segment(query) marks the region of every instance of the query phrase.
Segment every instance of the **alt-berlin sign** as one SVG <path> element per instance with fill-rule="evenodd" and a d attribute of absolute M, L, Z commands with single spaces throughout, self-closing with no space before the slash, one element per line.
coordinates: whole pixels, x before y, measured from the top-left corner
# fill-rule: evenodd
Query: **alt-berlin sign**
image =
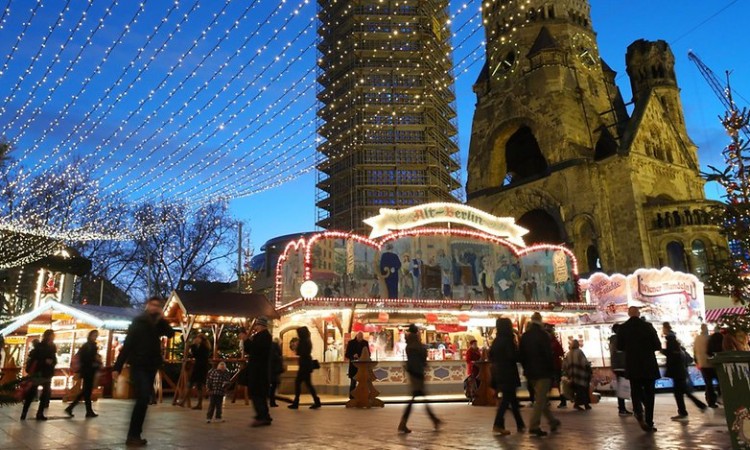
<path fill-rule="evenodd" d="M 390 231 L 408 229 L 433 223 L 455 223 L 471 227 L 496 236 L 504 238 L 516 245 L 525 246 L 522 236 L 529 231 L 517 225 L 512 217 L 497 217 L 472 207 L 466 205 L 454 203 L 430 203 L 405 209 L 398 210 L 381 208 L 379 215 L 364 220 L 365 223 L 373 228 L 369 238 L 375 238 L 385 235 Z"/>

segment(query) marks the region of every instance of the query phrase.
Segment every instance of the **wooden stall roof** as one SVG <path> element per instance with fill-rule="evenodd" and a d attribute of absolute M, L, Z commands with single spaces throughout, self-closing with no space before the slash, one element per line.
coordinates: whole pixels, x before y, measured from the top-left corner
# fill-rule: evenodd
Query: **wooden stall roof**
<path fill-rule="evenodd" d="M 214 316 L 234 318 L 251 318 L 261 316 L 265 316 L 272 320 L 279 317 L 273 306 L 265 295 L 253 293 L 209 292 L 175 290 L 167 303 L 167 309 L 173 301 L 177 302 L 184 314 L 194 316 Z"/>

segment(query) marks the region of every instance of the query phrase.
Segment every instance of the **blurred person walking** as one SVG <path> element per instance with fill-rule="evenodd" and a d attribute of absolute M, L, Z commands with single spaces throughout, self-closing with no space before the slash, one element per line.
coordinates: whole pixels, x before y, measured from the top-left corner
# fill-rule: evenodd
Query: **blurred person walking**
<path fill-rule="evenodd" d="M 272 419 L 269 412 L 268 397 L 270 388 L 269 373 L 272 338 L 268 328 L 268 319 L 262 316 L 255 319 L 250 336 L 244 342 L 243 346 L 248 359 L 246 369 L 247 385 L 256 414 L 255 419 L 250 426 L 254 427 L 271 425 Z"/>
<path fill-rule="evenodd" d="M 426 397 L 425 384 L 425 373 L 427 357 L 427 350 L 421 341 L 419 330 L 416 325 L 411 324 L 408 329 L 408 333 L 406 337 L 406 346 L 405 350 L 407 358 L 406 370 L 409 376 L 410 385 L 412 396 L 405 409 L 398 427 L 399 433 L 411 433 L 411 431 L 407 426 L 408 421 L 414 401 L 417 396 Z M 434 413 L 427 402 L 425 405 L 426 409 L 436 431 L 443 423 Z"/>
<path fill-rule="evenodd" d="M 517 365 L 519 354 L 511 320 L 507 318 L 497 318 L 496 323 L 497 334 L 490 350 L 490 356 L 493 366 L 493 386 L 502 396 L 495 417 L 493 425 L 493 431 L 502 435 L 507 435 L 511 432 L 505 428 L 504 421 L 505 412 L 510 408 L 515 420 L 518 432 L 522 434 L 525 430 L 525 425 L 520 412 L 520 408 L 517 396 L 517 388 L 521 385 Z"/>
<path fill-rule="evenodd" d="M 297 333 L 299 340 L 296 347 L 296 353 L 299 357 L 298 364 L 298 371 L 295 380 L 295 396 L 293 402 L 287 407 L 291 409 L 298 409 L 302 383 L 305 383 L 312 397 L 314 402 L 310 409 L 317 409 L 321 407 L 321 402 L 311 381 L 312 372 L 315 368 L 312 356 L 312 346 L 310 330 L 307 327 L 303 326 L 297 329 Z"/>
<path fill-rule="evenodd" d="M 712 360 L 709 358 L 713 356 L 713 353 L 709 353 L 709 342 L 710 338 L 708 329 L 708 325 L 704 323 L 701 326 L 699 334 L 694 338 L 693 348 L 696 365 L 700 371 L 705 384 L 705 399 L 709 407 L 714 408 L 718 407 L 717 403 L 717 394 L 712 381 L 717 378 L 716 370 L 714 369 Z"/>
<path fill-rule="evenodd" d="M 47 419 L 43 412 L 49 407 L 51 395 L 51 382 L 57 361 L 56 354 L 56 346 L 54 343 L 55 334 L 53 330 L 48 329 L 43 332 L 41 341 L 29 352 L 26 367 L 27 375 L 32 379 L 32 386 L 25 395 L 22 412 L 20 419 L 25 420 L 31 403 L 36 395 L 39 386 L 42 386 L 42 393 L 40 398 L 36 416 L 36 420 L 46 421 Z"/>
<path fill-rule="evenodd" d="M 542 437 L 548 434 L 540 428 L 542 414 L 547 418 L 551 431 L 556 432 L 562 423 L 555 418 L 550 409 L 548 399 L 551 383 L 554 376 L 554 365 L 550 341 L 550 336 L 543 328 L 542 315 L 538 312 L 534 312 L 531 318 L 531 322 L 526 331 L 521 337 L 520 346 L 521 361 L 527 381 L 534 392 L 534 404 L 529 426 L 529 433 L 537 437 Z"/>
<path fill-rule="evenodd" d="M 673 379 L 673 392 L 678 410 L 678 415 L 671 417 L 672 420 L 679 421 L 688 421 L 688 412 L 685 405 L 684 397 L 687 396 L 702 412 L 707 410 L 707 405 L 698 399 L 692 392 L 689 381 L 687 353 L 675 335 L 669 322 L 664 322 L 662 329 L 666 342 L 666 347 L 660 351 L 665 355 L 667 360 L 666 365 L 667 366 L 665 376 Z"/>
<path fill-rule="evenodd" d="M 618 404 L 618 414 L 621 416 L 628 416 L 633 414 L 632 412 L 627 410 L 625 402 L 626 398 L 620 396 L 621 389 L 621 385 L 627 382 L 629 386 L 629 381 L 625 375 L 626 370 L 625 359 L 625 353 L 617 348 L 617 334 L 621 324 L 614 324 L 612 327 L 612 334 L 609 338 L 610 364 L 616 377 L 616 383 L 618 396 L 617 400 Z"/>
<path fill-rule="evenodd" d="M 151 297 L 146 301 L 144 313 L 133 319 L 128 331 L 124 342 L 112 371 L 113 380 L 117 380 L 120 373 L 126 361 L 130 366 L 130 381 L 135 388 L 137 397 L 132 412 L 127 438 L 126 445 L 137 446 L 146 446 L 147 440 L 141 437 L 142 430 L 151 396 L 156 374 L 163 361 L 161 347 L 161 336 L 173 337 L 175 333 L 169 324 L 163 317 L 163 300 L 159 297 Z"/>
<path fill-rule="evenodd" d="M 625 353 L 625 360 L 626 374 L 630 382 L 634 414 L 642 429 L 647 432 L 656 432 L 653 421 L 653 416 L 655 397 L 655 381 L 661 377 L 654 352 L 661 351 L 661 343 L 654 327 L 649 323 L 640 318 L 640 309 L 632 305 L 628 310 L 629 319 L 620 326 L 617 335 L 617 349 Z"/>
<path fill-rule="evenodd" d="M 92 393 L 96 376 L 102 364 L 102 360 L 98 350 L 97 341 L 99 334 L 98 330 L 91 330 L 88 335 L 86 343 L 82 345 L 77 354 L 79 361 L 79 368 L 78 372 L 82 381 L 82 386 L 81 390 L 71 404 L 64 410 L 70 417 L 74 416 L 73 411 L 82 398 L 85 404 L 87 418 L 93 418 L 99 416 L 94 411 L 92 405 Z"/>
<path fill-rule="evenodd" d="M 365 340 L 362 332 L 361 331 L 356 334 L 355 338 L 348 341 L 345 351 L 345 357 L 349 362 L 348 372 L 347 374 L 350 379 L 349 399 L 353 398 L 352 393 L 356 387 L 357 382 L 356 379 L 357 367 L 353 362 L 359 360 L 364 349 L 369 347 L 369 343 Z"/>
<path fill-rule="evenodd" d="M 209 370 L 211 351 L 211 345 L 207 337 L 204 334 L 200 333 L 195 336 L 189 349 L 190 353 L 194 359 L 194 363 L 189 380 L 189 387 L 185 397 L 191 397 L 193 388 L 197 389 L 198 397 L 197 404 L 191 409 L 198 410 L 202 409 L 202 405 L 207 374 Z M 182 403 L 186 402 L 184 398 Z"/>

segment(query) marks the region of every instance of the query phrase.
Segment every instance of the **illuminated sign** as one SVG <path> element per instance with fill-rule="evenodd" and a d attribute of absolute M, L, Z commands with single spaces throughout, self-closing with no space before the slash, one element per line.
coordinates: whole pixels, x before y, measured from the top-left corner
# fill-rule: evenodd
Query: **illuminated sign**
<path fill-rule="evenodd" d="M 509 242 L 522 247 L 526 246 L 522 238 L 529 231 L 517 225 L 512 217 L 497 217 L 472 207 L 466 205 L 454 203 L 430 203 L 405 209 L 398 210 L 381 208 L 379 215 L 363 220 L 366 224 L 373 227 L 369 238 L 373 239 L 387 234 L 393 230 L 409 229 L 432 223 L 443 222 L 455 223 L 471 227 L 499 237 L 506 238 Z"/>

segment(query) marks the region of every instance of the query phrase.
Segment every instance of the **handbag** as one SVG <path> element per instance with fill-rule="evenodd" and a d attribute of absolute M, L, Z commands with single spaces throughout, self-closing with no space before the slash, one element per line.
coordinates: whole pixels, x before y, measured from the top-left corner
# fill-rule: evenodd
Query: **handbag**
<path fill-rule="evenodd" d="M 313 359 L 312 362 L 312 366 L 313 370 L 321 369 L 319 368 L 321 367 L 319 362 L 317 359 Z"/>

